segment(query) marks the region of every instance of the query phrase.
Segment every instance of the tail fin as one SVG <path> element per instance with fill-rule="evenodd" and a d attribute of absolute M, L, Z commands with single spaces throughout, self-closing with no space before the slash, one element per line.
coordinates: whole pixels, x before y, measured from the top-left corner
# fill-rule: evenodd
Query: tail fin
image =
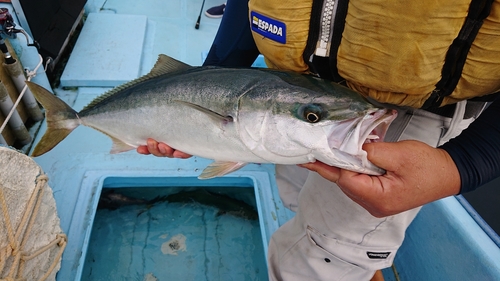
<path fill-rule="evenodd" d="M 44 88 L 32 82 L 26 81 L 26 83 L 35 97 L 46 110 L 47 130 L 35 148 L 32 154 L 33 157 L 39 156 L 49 151 L 53 148 L 75 129 L 79 125 L 77 112 L 61 100 Z"/>

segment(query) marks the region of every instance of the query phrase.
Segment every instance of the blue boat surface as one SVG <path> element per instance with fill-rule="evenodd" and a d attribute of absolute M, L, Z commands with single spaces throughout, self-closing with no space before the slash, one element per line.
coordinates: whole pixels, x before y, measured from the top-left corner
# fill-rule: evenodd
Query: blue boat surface
<path fill-rule="evenodd" d="M 224 177 L 201 181 L 196 178 L 211 161 L 197 157 L 184 160 L 140 155 L 134 151 L 110 155 L 111 140 L 97 131 L 81 126 L 50 152 L 34 159 L 49 177 L 62 227 L 69 239 L 56 280 L 267 280 L 266 256 L 267 244 L 273 232 L 295 214 L 285 208 L 280 200 L 274 175 L 274 166 L 251 164 L 238 171 Z M 191 65 L 201 65 L 216 33 L 220 20 L 202 16 L 200 29 L 194 28 L 202 4 L 201 0 L 138 1 L 126 0 L 88 0 L 84 8 L 85 22 L 60 79 L 60 85 L 52 91 L 78 111 L 99 95 L 116 86 L 149 72 L 159 54 L 166 54 Z M 394 267 L 383 270 L 385 280 L 500 280 L 500 244 L 498 236 L 476 213 L 463 197 L 449 197 L 425 206 L 408 229 L 406 239 L 396 257 Z M 217 207 L 208 207 L 201 204 L 177 203 L 178 214 L 163 202 L 143 206 L 136 210 L 128 206 L 115 210 L 98 208 L 101 194 L 105 192 L 128 193 L 128 198 L 141 198 L 140 190 L 151 190 L 148 200 L 182 191 L 205 189 L 229 195 L 254 207 L 259 216 L 255 222 L 220 213 Z M 25 42 L 12 40 L 13 47 L 25 67 L 35 65 L 39 62 L 36 49 L 25 46 Z M 44 73 L 40 72 L 32 81 L 50 89 L 50 84 Z M 43 121 L 33 136 L 35 145 L 47 128 Z M 215 0 L 206 0 L 205 8 L 222 4 Z M 21 8 L 4 2 L 0 6 L 13 10 Z M 247 192 L 247 197 L 238 198 L 238 189 Z M 111 249 L 117 242 L 127 245 L 123 248 Z M 153 230 L 166 224 L 177 227 Z M 120 219 L 105 220 L 112 215 L 120 215 Z M 263 66 L 262 57 L 254 65 Z"/>

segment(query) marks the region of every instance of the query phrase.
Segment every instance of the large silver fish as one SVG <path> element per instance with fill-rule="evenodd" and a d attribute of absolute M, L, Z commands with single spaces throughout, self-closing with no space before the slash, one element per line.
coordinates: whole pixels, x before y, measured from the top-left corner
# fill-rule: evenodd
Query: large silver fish
<path fill-rule="evenodd" d="M 249 163 L 301 164 L 318 160 L 330 165 L 367 174 L 379 175 L 385 172 L 368 161 L 362 146 L 364 142 L 382 141 L 388 126 L 396 116 L 396 111 L 375 107 L 354 91 L 331 82 L 306 75 L 266 69 L 237 69 L 213 67 L 193 67 L 162 54 L 149 74 L 118 87 L 97 98 L 78 113 L 38 84 L 27 82 L 30 89 L 46 111 L 48 129 L 34 150 L 33 156 L 39 156 L 49 151 L 80 125 L 91 127 L 109 136 L 113 142 L 111 153 L 127 151 L 146 144 L 147 137 L 166 143 L 176 149 L 193 155 L 216 160 L 201 173 L 200 178 L 210 178 L 230 173 Z"/>

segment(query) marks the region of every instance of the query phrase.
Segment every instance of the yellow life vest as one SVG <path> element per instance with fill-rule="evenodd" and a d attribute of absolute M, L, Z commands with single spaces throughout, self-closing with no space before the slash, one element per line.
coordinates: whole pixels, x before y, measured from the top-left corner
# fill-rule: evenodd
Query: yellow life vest
<path fill-rule="evenodd" d="M 252 26 L 254 40 L 259 50 L 263 55 L 268 67 L 278 69 L 290 70 L 298 72 L 307 72 L 308 66 L 302 58 L 303 51 L 306 45 L 309 32 L 309 21 L 311 13 L 312 0 L 301 1 L 299 0 L 256 0 L 258 1 L 249 0 L 250 18 L 250 22 Z M 282 32 L 281 37 L 286 42 L 282 42 L 278 39 L 272 38 L 272 31 L 268 30 L 270 25 L 277 26 L 280 22 L 287 26 Z"/>
<path fill-rule="evenodd" d="M 436 86 L 442 79 L 443 68 L 448 51 L 459 35 L 469 12 L 470 0 L 448 1 L 444 0 L 399 1 L 361 0 L 349 0 L 341 40 L 335 58 L 338 72 L 346 81 L 349 87 L 380 102 L 421 108 L 436 90 Z M 314 72 L 309 66 L 308 58 L 303 59 L 308 39 L 318 28 L 311 25 L 311 12 L 315 0 L 250 0 L 249 5 L 253 35 L 259 51 L 263 54 L 269 67 L 306 73 Z M 484 20 L 470 48 L 466 50 L 466 60 L 454 86 L 447 95 L 438 100 L 439 105 L 451 104 L 461 100 L 492 94 L 500 90 L 500 0 L 495 0 L 491 7 L 491 12 Z M 282 27 L 280 42 L 268 35 L 270 25 Z M 453 64 L 453 55 L 448 61 L 451 70 L 458 67 Z M 259 18 L 261 27 L 268 30 L 259 29 Z"/>

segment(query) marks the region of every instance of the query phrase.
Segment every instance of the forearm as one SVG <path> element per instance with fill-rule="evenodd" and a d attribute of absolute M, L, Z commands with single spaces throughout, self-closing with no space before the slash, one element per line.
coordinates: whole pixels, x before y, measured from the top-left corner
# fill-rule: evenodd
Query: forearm
<path fill-rule="evenodd" d="M 500 100 L 498 97 L 472 124 L 457 137 L 440 147 L 448 152 L 458 168 L 461 179 L 461 193 L 471 191 L 495 178 L 500 176 L 500 140 Z"/>

